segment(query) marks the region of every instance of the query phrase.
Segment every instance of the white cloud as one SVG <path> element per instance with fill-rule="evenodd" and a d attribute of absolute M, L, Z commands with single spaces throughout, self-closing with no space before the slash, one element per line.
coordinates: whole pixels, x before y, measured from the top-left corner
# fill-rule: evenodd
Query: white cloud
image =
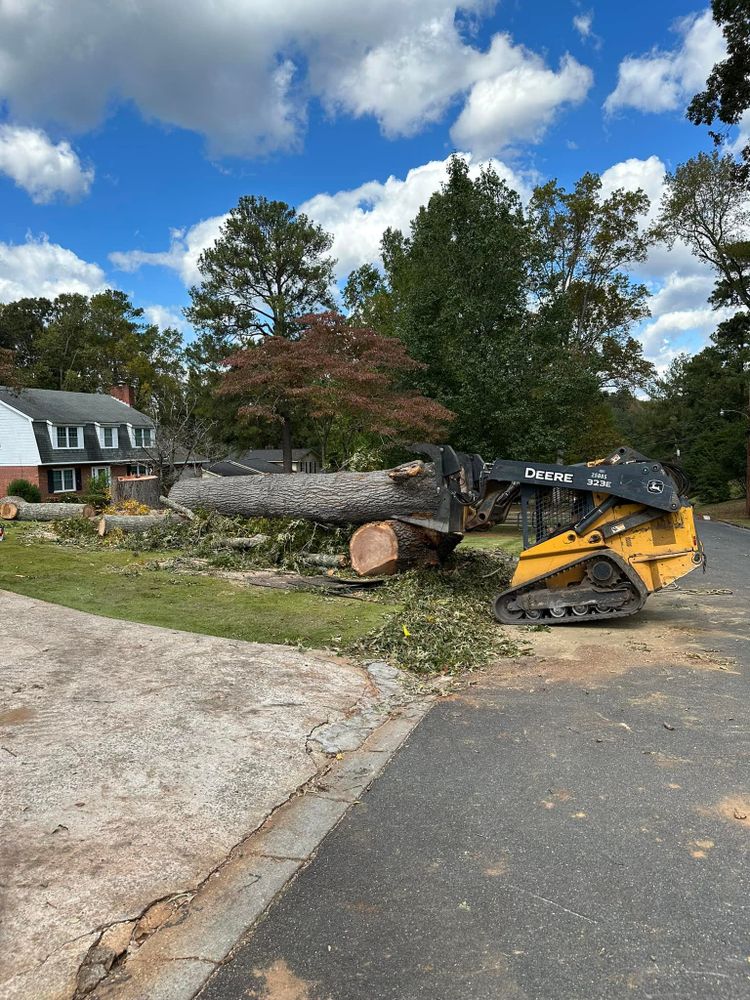
<path fill-rule="evenodd" d="M 6 174 L 20 187 L 27 191 L 35 203 L 41 204 L 51 202 L 58 194 L 75 201 L 88 193 L 95 174 L 91 167 L 84 168 L 69 142 L 64 141 L 54 144 L 43 130 L 7 124 L 0 124 L 0 173 Z"/>
<path fill-rule="evenodd" d="M 593 81 L 592 71 L 568 55 L 563 56 L 558 72 L 548 69 L 539 57 L 511 45 L 505 36 L 493 40 L 493 46 L 502 49 L 507 58 L 505 68 L 495 75 L 481 79 L 474 84 L 463 109 L 451 130 L 451 137 L 458 146 L 471 149 L 474 154 L 481 157 L 492 155 L 519 141 L 539 142 L 559 109 L 566 104 L 577 104 L 584 100 Z"/>
<path fill-rule="evenodd" d="M 613 165 L 601 174 L 603 197 L 608 197 L 614 190 L 622 188 L 628 191 L 643 190 L 650 200 L 649 222 L 653 221 L 662 194 L 666 172 L 666 167 L 659 157 L 653 155 L 645 159 L 631 158 Z"/>
<path fill-rule="evenodd" d="M 573 25 L 575 29 L 584 40 L 590 37 L 592 33 L 593 14 L 591 11 L 574 16 L 573 21 Z"/>
<path fill-rule="evenodd" d="M 102 290 L 106 286 L 104 273 L 98 265 L 82 260 L 73 251 L 51 242 L 45 236 L 37 239 L 29 238 L 22 244 L 0 243 L 0 301 L 6 302 L 25 297 L 43 297 L 52 298 L 65 292 L 90 295 Z"/>
<path fill-rule="evenodd" d="M 606 111 L 612 112 L 625 107 L 632 107 L 644 112 L 660 112 L 679 109 L 698 91 L 702 89 L 714 64 L 725 57 L 726 51 L 723 35 L 708 10 L 700 14 L 680 19 L 674 28 L 681 37 L 681 46 L 671 51 L 655 49 L 642 56 L 628 56 L 619 65 L 617 88 L 607 97 L 604 106 Z"/>
<path fill-rule="evenodd" d="M 406 231 L 418 211 L 446 179 L 447 159 L 428 163 L 410 170 L 404 179 L 391 176 L 384 181 L 371 181 L 349 190 L 318 194 L 300 205 L 299 209 L 333 235 L 334 242 L 332 253 L 337 259 L 337 277 L 344 277 L 353 269 L 364 263 L 378 261 L 381 236 L 388 226 Z M 215 242 L 226 215 L 221 215 L 204 220 L 186 229 L 172 230 L 169 250 L 150 252 L 139 250 L 110 253 L 110 261 L 119 269 L 132 272 L 144 265 L 164 266 L 175 271 L 188 287 L 200 280 L 197 264 L 200 253 Z M 526 200 L 530 192 L 529 180 L 502 162 L 492 160 L 499 175 Z M 470 175 L 477 176 L 483 162 L 473 162 L 469 154 L 464 154 L 471 164 Z"/>
<path fill-rule="evenodd" d="M 80 130 L 96 125 L 114 102 L 132 101 L 145 116 L 204 134 L 214 153 L 250 155 L 297 146 L 303 133 L 310 101 L 317 98 L 329 111 L 375 116 L 387 135 L 410 134 L 442 116 L 454 101 L 462 101 L 478 85 L 493 82 L 500 99 L 510 104 L 507 116 L 502 105 L 494 108 L 494 117 L 506 123 L 492 128 L 501 140 L 537 138 L 558 105 L 576 99 L 587 71 L 568 57 L 558 73 L 546 69 L 540 57 L 496 34 L 485 52 L 474 45 L 464 23 L 493 11 L 498 0 L 370 0 L 369 4 L 340 0 L 215 0 L 211 4 L 153 0 L 147 4 L 99 2 L 95 0 L 51 4 L 46 0 L 0 4 L 0 98 L 17 118 L 57 121 Z M 532 81 L 555 92 L 540 103 L 535 94 L 515 95 L 514 86 Z"/>
<path fill-rule="evenodd" d="M 144 314 L 148 322 L 157 326 L 161 329 L 171 328 L 182 332 L 188 329 L 188 325 L 182 312 L 177 307 L 167 307 L 160 305 L 150 305 L 143 308 Z"/>
<path fill-rule="evenodd" d="M 198 259 L 203 251 L 214 244 L 219 235 L 221 226 L 226 218 L 225 214 L 203 220 L 187 228 L 170 230 L 170 248 L 165 251 L 153 252 L 138 250 L 112 252 L 109 256 L 111 263 L 120 270 L 134 272 L 144 265 L 162 266 L 175 270 L 187 287 L 200 281 L 200 273 L 198 269 Z"/>

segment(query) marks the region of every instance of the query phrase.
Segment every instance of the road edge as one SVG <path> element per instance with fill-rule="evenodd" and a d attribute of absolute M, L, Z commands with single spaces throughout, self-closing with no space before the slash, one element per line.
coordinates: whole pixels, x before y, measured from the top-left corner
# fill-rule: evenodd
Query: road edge
<path fill-rule="evenodd" d="M 263 825 L 236 846 L 227 860 L 137 950 L 127 954 L 122 962 L 87 997 L 94 1000 L 192 1000 L 213 974 L 230 957 L 280 892 L 311 862 L 324 838 L 333 830 L 383 770 L 438 699 L 434 696 L 404 705 L 369 735 L 358 749 L 337 756 L 296 793 L 272 812 Z"/>

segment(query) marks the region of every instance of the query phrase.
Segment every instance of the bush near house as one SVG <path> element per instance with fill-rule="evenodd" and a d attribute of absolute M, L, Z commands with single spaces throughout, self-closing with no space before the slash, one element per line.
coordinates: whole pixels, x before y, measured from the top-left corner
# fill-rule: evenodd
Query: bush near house
<path fill-rule="evenodd" d="M 30 503 L 37 503 L 41 502 L 41 493 L 38 487 L 26 479 L 17 479 L 11 481 L 8 487 L 7 495 L 20 497 Z"/>

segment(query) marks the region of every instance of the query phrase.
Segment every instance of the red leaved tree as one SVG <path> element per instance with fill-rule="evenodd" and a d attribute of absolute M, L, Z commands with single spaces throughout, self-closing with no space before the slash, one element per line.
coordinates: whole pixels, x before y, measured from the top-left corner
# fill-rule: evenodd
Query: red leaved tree
<path fill-rule="evenodd" d="M 424 366 L 410 357 L 402 341 L 379 334 L 371 328 L 350 325 L 338 312 L 308 315 L 299 320 L 301 331 L 295 340 L 271 336 L 227 359 L 228 370 L 218 391 L 243 399 L 239 413 L 258 421 L 270 421 L 281 425 L 284 472 L 292 471 L 292 440 L 299 427 L 314 423 L 321 445 L 323 463 L 332 429 L 342 427 L 349 438 L 366 431 L 396 442 L 410 435 L 430 440 L 440 437 L 454 414 L 438 403 L 406 387 L 409 373 Z"/>

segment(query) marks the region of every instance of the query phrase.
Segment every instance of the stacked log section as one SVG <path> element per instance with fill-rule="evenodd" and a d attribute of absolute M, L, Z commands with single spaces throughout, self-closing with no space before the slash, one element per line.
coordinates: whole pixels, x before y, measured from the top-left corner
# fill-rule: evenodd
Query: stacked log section
<path fill-rule="evenodd" d="M 420 568 L 439 565 L 455 547 L 461 539 L 461 535 L 445 535 L 415 525 L 394 520 L 386 520 L 363 525 L 353 535 L 350 542 L 350 556 L 352 568 L 360 576 L 392 575 L 405 569 Z"/>

